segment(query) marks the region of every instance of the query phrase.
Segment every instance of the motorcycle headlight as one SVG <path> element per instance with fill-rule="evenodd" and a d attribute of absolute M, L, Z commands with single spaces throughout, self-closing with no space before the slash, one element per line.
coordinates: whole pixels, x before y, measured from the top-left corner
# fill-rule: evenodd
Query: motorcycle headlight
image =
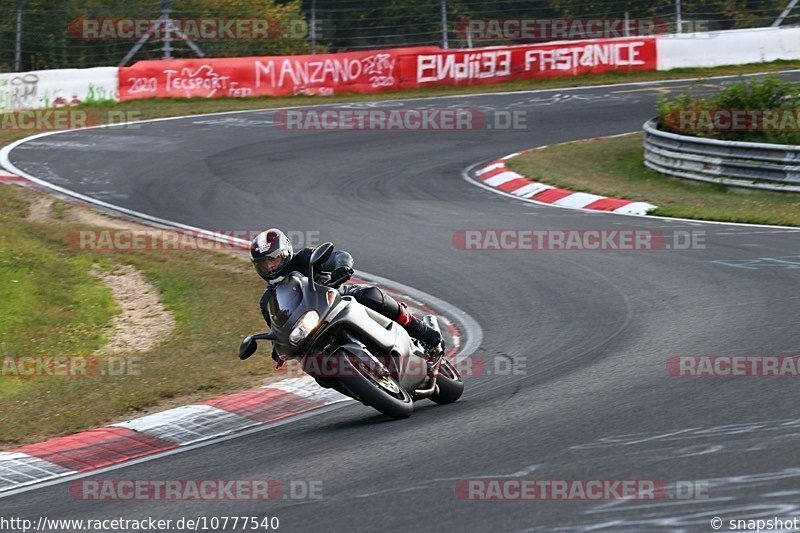
<path fill-rule="evenodd" d="M 289 337 L 289 342 L 293 345 L 297 345 L 305 339 L 311 331 L 312 331 L 319 325 L 320 317 L 316 311 L 309 311 L 302 316 L 297 322 Z"/>

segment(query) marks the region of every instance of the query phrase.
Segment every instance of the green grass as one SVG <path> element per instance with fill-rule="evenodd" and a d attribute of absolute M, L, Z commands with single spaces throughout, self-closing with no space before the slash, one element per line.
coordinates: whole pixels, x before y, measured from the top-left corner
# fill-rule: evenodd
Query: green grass
<path fill-rule="evenodd" d="M 37 223 L 26 220 L 27 204 L 35 193 L 18 187 L 0 186 L 0 316 L 1 355 L 87 355 L 104 344 L 103 330 L 117 310 L 109 288 L 89 274 L 94 267 L 111 271 L 118 265 L 134 265 L 158 289 L 163 303 L 176 319 L 176 330 L 160 346 L 144 354 L 120 354 L 133 357 L 140 371 L 137 375 L 64 377 L 2 378 L 0 385 L 0 449 L 93 427 L 123 418 L 134 417 L 146 409 L 205 398 L 259 384 L 272 373 L 272 362 L 267 350 L 244 363 L 236 359 L 238 344 L 245 333 L 266 329 L 257 306 L 264 285 L 245 261 L 227 254 L 192 251 L 87 252 L 71 248 L 65 242 L 70 231 L 90 227 L 59 221 Z M 56 211 L 74 209 L 61 205 Z"/>
<path fill-rule="evenodd" d="M 103 329 L 118 311 L 109 288 L 88 274 L 89 264 L 86 258 L 65 252 L 63 244 L 49 235 L 39 225 L 19 223 L 27 213 L 27 205 L 11 192 L 10 187 L 1 187 L 0 192 L 0 284 L 2 295 L 0 302 L 0 355 L 49 355 L 54 353 L 76 355 L 87 354 L 104 344 Z M 21 384 L 17 379 L 0 376 L 0 394 L 17 389 Z M 31 233 L 40 235 L 41 239 L 30 239 Z"/>
<path fill-rule="evenodd" d="M 781 71 L 800 68 L 800 61 L 777 61 L 769 63 L 709 68 L 675 69 L 669 71 L 633 72 L 622 71 L 582 76 L 535 80 L 515 81 L 495 84 L 471 85 L 393 91 L 377 94 L 342 93 L 331 96 L 308 96 L 204 99 L 156 99 L 131 101 L 120 103 L 108 102 L 88 103 L 77 107 L 101 110 L 99 121 L 106 122 L 107 116 L 102 111 L 114 110 L 130 113 L 131 120 L 138 120 L 209 113 L 331 103 L 380 101 L 389 99 L 416 98 L 507 91 L 537 90 L 573 87 L 693 78 Z M 0 130 L 0 146 L 39 132 L 39 130 Z"/>
<path fill-rule="evenodd" d="M 800 193 L 784 193 L 727 187 L 669 177 L 646 168 L 643 163 L 643 134 L 638 133 L 621 137 L 590 140 L 552 146 L 544 149 L 531 151 L 509 161 L 510 168 L 534 180 L 573 190 L 652 203 L 660 207 L 652 213 L 660 216 L 766 224 L 800 226 Z"/>

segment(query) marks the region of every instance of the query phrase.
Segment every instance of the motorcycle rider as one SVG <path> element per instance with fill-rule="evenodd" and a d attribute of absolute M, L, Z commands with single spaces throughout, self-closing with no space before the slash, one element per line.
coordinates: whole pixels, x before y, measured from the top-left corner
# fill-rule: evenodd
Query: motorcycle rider
<path fill-rule="evenodd" d="M 353 296 L 356 301 L 403 326 L 410 336 L 422 342 L 429 351 L 441 355 L 444 351 L 443 340 L 439 332 L 411 314 L 404 303 L 399 303 L 377 287 L 364 285 L 343 285 L 353 274 L 353 258 L 347 251 L 334 251 L 329 258 L 317 271 L 315 282 L 338 289 L 341 294 Z M 261 311 L 266 323 L 270 324 L 267 306 L 275 286 L 287 275 L 295 271 L 307 276 L 309 259 L 314 249 L 307 247 L 295 254 L 289 238 L 280 230 L 273 228 L 262 232 L 253 239 L 250 248 L 250 258 L 257 272 L 268 284 L 260 302 Z M 273 359 L 280 363 L 279 356 L 273 352 Z M 441 350 L 433 350 L 439 346 Z"/>

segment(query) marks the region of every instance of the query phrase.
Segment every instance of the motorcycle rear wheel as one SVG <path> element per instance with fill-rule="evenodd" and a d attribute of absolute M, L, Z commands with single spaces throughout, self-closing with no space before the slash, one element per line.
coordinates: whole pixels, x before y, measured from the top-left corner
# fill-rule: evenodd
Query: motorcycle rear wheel
<path fill-rule="evenodd" d="M 341 357 L 348 362 L 354 371 L 352 376 L 339 378 L 342 384 L 362 401 L 380 412 L 396 419 L 408 418 L 414 410 L 412 397 L 389 375 L 381 375 L 368 367 L 354 355 L 346 351 L 335 352 L 334 356 Z"/>

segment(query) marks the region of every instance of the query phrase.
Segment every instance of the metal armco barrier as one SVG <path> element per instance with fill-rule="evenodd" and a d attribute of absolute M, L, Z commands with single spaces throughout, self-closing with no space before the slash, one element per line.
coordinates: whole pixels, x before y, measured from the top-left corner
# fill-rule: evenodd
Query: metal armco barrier
<path fill-rule="evenodd" d="M 656 119 L 644 123 L 645 139 L 645 165 L 649 168 L 668 175 L 695 180 L 742 187 L 800 192 L 800 146 L 726 141 L 674 134 L 656 129 Z"/>

